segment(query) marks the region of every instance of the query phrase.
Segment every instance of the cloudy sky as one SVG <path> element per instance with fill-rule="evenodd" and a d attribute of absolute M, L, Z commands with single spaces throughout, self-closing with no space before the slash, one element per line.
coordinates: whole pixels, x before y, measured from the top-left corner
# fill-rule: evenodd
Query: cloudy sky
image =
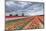
<path fill-rule="evenodd" d="M 30 2 L 26 1 L 28 2 L 16 1 L 6 1 L 6 7 L 4 8 L 6 8 L 5 12 L 6 10 L 6 15 L 13 14 L 14 15 L 15 14 L 22 15 L 23 12 L 24 14 L 25 15 L 29 16 L 34 15 L 43 15 L 44 7 L 43 8 L 44 4 L 41 2 Z"/>

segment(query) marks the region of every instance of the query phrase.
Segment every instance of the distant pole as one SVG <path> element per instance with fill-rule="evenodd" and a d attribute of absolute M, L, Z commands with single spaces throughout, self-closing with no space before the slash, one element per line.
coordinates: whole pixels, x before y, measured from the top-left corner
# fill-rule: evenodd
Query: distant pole
<path fill-rule="evenodd" d="M 24 12 L 26 11 L 22 11 L 22 16 L 24 16 Z"/>
<path fill-rule="evenodd" d="M 22 13 L 22 16 L 24 16 L 24 13 Z"/>

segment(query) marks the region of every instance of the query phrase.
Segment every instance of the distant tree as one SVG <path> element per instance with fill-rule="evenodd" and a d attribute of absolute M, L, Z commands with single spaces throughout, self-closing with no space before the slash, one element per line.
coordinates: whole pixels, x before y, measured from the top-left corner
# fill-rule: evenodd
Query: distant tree
<path fill-rule="evenodd" d="M 38 15 L 41 16 L 45 16 L 43 15 Z"/>
<path fill-rule="evenodd" d="M 17 16 L 18 16 L 18 14 L 14 15 Z"/>
<path fill-rule="evenodd" d="M 12 16 L 12 14 L 9 15 Z"/>

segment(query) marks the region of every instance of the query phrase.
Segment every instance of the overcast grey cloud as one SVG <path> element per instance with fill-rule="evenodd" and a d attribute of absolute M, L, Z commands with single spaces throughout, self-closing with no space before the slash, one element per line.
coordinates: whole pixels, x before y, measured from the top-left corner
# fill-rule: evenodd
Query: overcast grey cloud
<path fill-rule="evenodd" d="M 29 16 L 34 15 L 43 15 L 44 8 L 44 4 L 40 2 L 25 2 L 13 1 L 6 1 L 6 8 L 5 12 L 6 10 L 6 15 L 13 14 L 14 15 L 15 14 L 22 15 L 23 12 L 24 14 L 25 15 Z"/>

